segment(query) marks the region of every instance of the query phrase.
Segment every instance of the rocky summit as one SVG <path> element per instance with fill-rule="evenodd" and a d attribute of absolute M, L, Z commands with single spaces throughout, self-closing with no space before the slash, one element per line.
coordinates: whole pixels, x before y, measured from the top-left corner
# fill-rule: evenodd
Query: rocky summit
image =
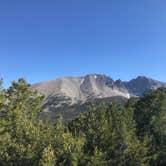
<path fill-rule="evenodd" d="M 79 77 L 66 77 L 53 80 L 46 82 L 39 83 L 31 85 L 32 89 L 37 90 L 40 94 L 44 94 L 46 96 L 43 104 L 43 108 L 44 112 L 53 116 L 57 114 L 57 112 L 65 112 L 65 115 L 69 113 L 69 117 L 75 117 L 75 113 L 80 111 L 73 111 L 73 108 L 77 108 L 79 106 L 91 101 L 108 99 L 117 98 L 129 99 L 131 97 L 140 97 L 147 91 L 154 90 L 160 87 L 166 87 L 166 83 L 155 80 L 144 76 L 140 76 L 127 82 L 119 80 L 114 80 L 106 75 L 94 74 L 90 74 L 85 76 Z M 74 115 L 71 116 L 72 112 Z"/>

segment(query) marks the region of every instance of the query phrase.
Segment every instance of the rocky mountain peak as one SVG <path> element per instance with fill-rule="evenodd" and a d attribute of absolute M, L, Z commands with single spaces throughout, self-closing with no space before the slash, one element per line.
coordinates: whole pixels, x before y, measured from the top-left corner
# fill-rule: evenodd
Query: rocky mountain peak
<path fill-rule="evenodd" d="M 58 107 L 64 104 L 73 105 L 73 104 L 82 103 L 96 99 L 101 99 L 120 96 L 121 97 L 128 98 L 131 96 L 138 96 L 136 97 L 142 96 L 142 95 L 145 91 L 150 90 L 156 89 L 160 87 L 166 87 L 166 83 L 160 82 L 144 76 L 138 76 L 138 77 L 127 82 L 125 82 L 121 80 L 120 79 L 115 81 L 111 78 L 105 75 L 97 74 L 87 74 L 89 75 L 78 77 L 65 77 L 50 81 L 36 84 L 32 85 L 32 89 L 36 89 L 41 93 L 46 95 L 46 98 L 45 103 L 52 101 L 53 108 L 58 106 Z"/>

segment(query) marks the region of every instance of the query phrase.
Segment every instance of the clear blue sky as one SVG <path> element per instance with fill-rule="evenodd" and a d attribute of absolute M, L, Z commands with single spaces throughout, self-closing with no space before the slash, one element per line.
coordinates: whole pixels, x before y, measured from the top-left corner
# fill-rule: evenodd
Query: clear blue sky
<path fill-rule="evenodd" d="M 4 78 L 5 87 L 9 85 L 10 81 L 15 80 L 20 77 L 25 77 L 31 83 L 48 80 L 63 76 L 77 76 L 89 73 L 102 73 L 110 76 L 115 79 L 121 78 L 123 80 L 128 80 L 139 75 L 144 75 L 158 79 L 166 82 L 166 0 L 5 0 L 0 2 L 0 58 L 1 62 L 0 69 L 0 76 Z"/>

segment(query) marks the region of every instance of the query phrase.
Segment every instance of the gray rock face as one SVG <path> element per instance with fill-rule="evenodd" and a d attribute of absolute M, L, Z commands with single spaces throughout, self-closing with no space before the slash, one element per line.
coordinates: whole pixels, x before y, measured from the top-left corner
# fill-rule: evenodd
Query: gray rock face
<path fill-rule="evenodd" d="M 69 77 L 61 78 L 47 82 L 39 83 L 32 85 L 32 89 L 34 89 L 38 90 L 41 94 L 45 94 L 46 96 L 43 106 L 45 112 L 54 112 L 60 108 L 64 108 L 75 105 L 83 104 L 89 101 L 98 100 L 107 98 L 118 97 L 129 98 L 133 96 L 138 97 L 142 96 L 144 92 L 148 91 L 149 90 L 154 90 L 160 87 L 166 87 L 166 83 L 165 83 L 151 79 L 146 77 L 140 76 L 128 82 L 124 82 L 120 80 L 115 81 L 111 78 L 107 76 L 103 75 L 95 74 L 92 74 L 81 77 Z"/>
<path fill-rule="evenodd" d="M 154 90 L 161 87 L 166 87 L 166 83 L 161 82 L 153 79 L 142 76 L 137 77 L 136 79 L 132 79 L 131 81 L 125 83 L 125 85 L 128 90 L 128 91 L 131 95 L 138 96 L 138 97 L 142 96 L 144 92 L 151 90 Z"/>

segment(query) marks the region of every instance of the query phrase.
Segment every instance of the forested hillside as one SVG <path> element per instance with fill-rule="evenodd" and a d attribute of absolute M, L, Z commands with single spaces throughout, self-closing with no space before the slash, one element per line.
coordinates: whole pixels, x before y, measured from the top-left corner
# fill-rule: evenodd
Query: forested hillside
<path fill-rule="evenodd" d="M 18 82 L 13 82 L 11 86 L 7 90 L 2 88 L 0 91 L 0 165 L 3 166 L 85 166 L 166 166 L 166 89 L 160 88 L 153 92 L 147 92 L 141 99 L 130 98 L 126 104 L 113 103 L 111 104 L 99 104 L 97 105 L 91 104 L 88 111 L 81 114 L 77 118 L 70 122 L 66 123 L 62 123 L 61 115 L 58 116 L 55 124 L 50 123 L 49 119 L 42 120 L 40 117 L 41 109 L 41 104 L 44 97 L 35 92 L 30 89 L 30 85 L 23 79 L 19 79 Z"/>

